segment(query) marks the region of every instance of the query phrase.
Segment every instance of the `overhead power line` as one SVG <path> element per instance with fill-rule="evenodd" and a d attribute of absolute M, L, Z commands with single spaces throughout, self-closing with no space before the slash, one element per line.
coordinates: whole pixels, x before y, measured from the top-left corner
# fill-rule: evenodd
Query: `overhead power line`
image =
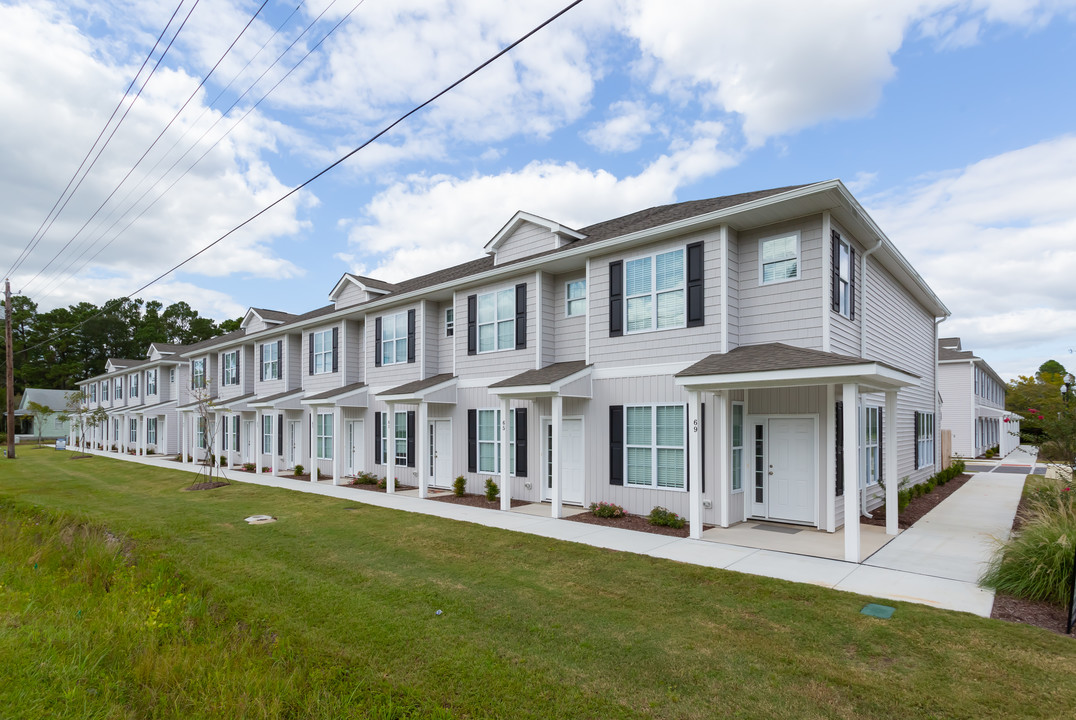
<path fill-rule="evenodd" d="M 120 303 L 142 292 L 220 243 L 267 212 L 334 169 L 382 137 L 408 118 L 447 94 L 580 4 L 584 0 L 573 1 L 459 78 L 426 100 L 404 113 L 365 141 L 287 192 L 202 248 L 125 296 L 109 302 Z M 24 350 L 32 350 L 47 344 L 75 330 L 91 320 L 108 312 L 108 302 L 101 310 L 68 329 Z"/>

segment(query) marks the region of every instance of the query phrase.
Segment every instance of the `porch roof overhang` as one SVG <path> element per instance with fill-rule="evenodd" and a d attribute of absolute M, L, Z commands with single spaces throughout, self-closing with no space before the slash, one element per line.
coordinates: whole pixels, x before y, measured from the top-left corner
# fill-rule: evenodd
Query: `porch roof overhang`
<path fill-rule="evenodd" d="M 224 399 L 219 399 L 214 404 L 214 409 L 226 412 L 238 412 L 251 411 L 250 402 L 256 397 L 256 393 L 249 393 L 244 395 L 232 398 Z"/>
<path fill-rule="evenodd" d="M 306 397 L 300 401 L 302 405 L 315 406 L 329 405 L 352 408 L 363 408 L 368 407 L 369 388 L 365 383 L 359 382 L 326 391 Z"/>
<path fill-rule="evenodd" d="M 526 371 L 517 375 L 492 384 L 490 388 L 498 397 L 505 398 L 528 399 L 558 396 L 590 399 L 592 395 L 592 366 L 583 361 L 571 361 L 552 364 L 540 369 Z"/>
<path fill-rule="evenodd" d="M 302 409 L 300 401 L 304 393 L 303 389 L 294 389 L 248 402 L 248 410 L 271 409 L 296 410 Z"/>
<path fill-rule="evenodd" d="M 192 410 L 198 407 L 202 401 L 198 401 L 190 402 L 181 406 L 177 406 L 177 410 L 183 411 Z M 204 399 L 206 403 L 212 404 L 216 404 L 219 398 L 215 396 Z"/>
<path fill-rule="evenodd" d="M 450 404 L 457 404 L 457 377 L 451 374 L 445 373 L 421 380 L 411 382 L 390 389 L 377 394 L 378 399 L 388 403 L 412 404 L 427 403 Z"/>
<path fill-rule="evenodd" d="M 158 412 L 177 404 L 177 400 L 170 400 L 151 405 L 138 407 L 134 411 L 135 414 L 145 415 L 148 414 L 155 414 Z"/>
<path fill-rule="evenodd" d="M 796 347 L 778 343 L 736 347 L 728 353 L 711 355 L 676 374 L 676 384 L 691 390 L 721 390 L 854 383 L 873 390 L 884 391 L 919 385 L 920 377 L 879 361 Z"/>

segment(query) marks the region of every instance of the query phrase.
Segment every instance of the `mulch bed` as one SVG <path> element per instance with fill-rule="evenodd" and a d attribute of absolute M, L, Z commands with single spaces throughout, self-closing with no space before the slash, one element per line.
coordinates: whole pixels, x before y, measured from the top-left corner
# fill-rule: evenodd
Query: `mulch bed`
<path fill-rule="evenodd" d="M 342 485 L 343 486 L 374 492 L 387 493 L 387 488 L 382 488 L 375 484 L 347 483 Z M 417 486 L 411 486 L 402 484 L 398 482 L 395 486 L 395 491 L 400 492 L 417 489 Z"/>
<path fill-rule="evenodd" d="M 465 494 L 462 496 L 458 496 L 451 492 L 446 492 L 441 494 L 431 495 L 428 499 L 444 502 L 491 509 L 500 509 L 500 498 L 490 502 L 484 495 L 474 494 Z M 517 499 L 511 499 L 511 507 L 518 507 L 533 504 L 532 501 Z"/>
<path fill-rule="evenodd" d="M 898 528 L 907 529 L 971 479 L 972 475 L 966 473 L 957 476 L 943 485 L 937 486 L 931 492 L 912 499 L 908 506 L 900 514 L 898 520 Z M 880 508 L 871 511 L 872 515 L 870 519 L 862 517 L 860 521 L 864 524 L 886 527 L 886 509 L 884 505 Z"/>
<path fill-rule="evenodd" d="M 633 515 L 627 515 L 617 518 L 598 517 L 588 511 L 570 516 L 567 520 L 589 524 L 605 526 L 684 538 L 689 537 L 689 530 L 687 526 L 677 529 L 666 526 L 652 525 L 645 516 Z"/>

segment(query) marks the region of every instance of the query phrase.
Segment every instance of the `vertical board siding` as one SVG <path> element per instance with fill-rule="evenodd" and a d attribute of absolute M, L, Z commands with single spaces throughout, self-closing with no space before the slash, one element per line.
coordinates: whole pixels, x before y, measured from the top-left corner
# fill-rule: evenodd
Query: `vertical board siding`
<path fill-rule="evenodd" d="M 592 272 L 588 289 L 588 318 L 591 334 L 591 361 L 598 364 L 605 363 L 617 366 L 649 364 L 668 362 L 670 357 L 700 357 L 720 351 L 721 290 L 720 237 L 718 228 L 686 235 L 672 242 L 667 241 L 633 249 L 629 252 L 605 255 L 592 259 Z M 704 295 L 705 325 L 700 327 L 658 330 L 634 333 L 628 333 L 625 321 L 622 337 L 609 337 L 609 262 L 617 260 L 625 260 L 682 248 L 696 241 L 704 241 L 704 268 L 705 284 Z"/>
<path fill-rule="evenodd" d="M 551 250 L 557 247 L 557 238 L 549 229 L 529 222 L 524 222 L 509 236 L 505 238 L 496 252 L 495 261 L 498 266 L 509 262 Z"/>
<path fill-rule="evenodd" d="M 470 289 L 457 295 L 456 312 L 455 311 L 457 334 L 463 342 L 457 344 L 456 366 L 458 378 L 474 378 L 507 377 L 535 368 L 535 353 L 540 352 L 536 345 L 537 292 L 535 285 L 535 275 L 532 273 L 504 280 L 496 284 Z M 514 287 L 524 281 L 527 285 L 527 348 L 520 350 L 507 350 L 467 355 L 467 297 Z"/>
<path fill-rule="evenodd" d="M 820 215 L 741 232 L 738 239 L 738 274 L 739 322 L 738 345 L 750 345 L 777 342 L 813 349 L 822 349 L 821 322 L 823 247 Z M 759 240 L 794 230 L 800 231 L 800 256 L 799 279 L 765 285 L 760 284 L 759 269 Z"/>
<path fill-rule="evenodd" d="M 567 282 L 585 279 L 585 273 L 574 273 L 569 275 L 557 276 L 551 284 L 554 302 L 551 314 L 556 324 L 555 336 L 556 362 L 583 360 L 585 356 L 585 333 L 587 319 L 590 315 L 590 291 L 588 287 L 587 312 L 582 315 L 569 318 L 565 315 L 567 310 L 566 296 Z"/>

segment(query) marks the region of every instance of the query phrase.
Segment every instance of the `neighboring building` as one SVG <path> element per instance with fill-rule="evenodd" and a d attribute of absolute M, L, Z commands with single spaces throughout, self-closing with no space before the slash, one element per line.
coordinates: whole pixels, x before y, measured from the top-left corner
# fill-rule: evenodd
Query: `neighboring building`
<path fill-rule="evenodd" d="M 461 474 L 473 493 L 492 477 L 502 488 L 502 508 L 512 499 L 549 501 L 555 518 L 564 505 L 611 501 L 641 515 L 660 505 L 690 518 L 692 536 L 700 537 L 703 523 L 724 526 L 750 519 L 782 521 L 833 531 L 882 502 L 881 478 L 924 480 L 936 471 L 935 322 L 949 311 L 841 183 L 836 180 L 657 207 L 578 229 L 520 211 L 486 244 L 487 257 L 394 284 L 345 273 L 330 293 L 331 304 L 299 316 L 251 308 L 238 331 L 178 350 L 178 408 L 165 410 L 179 428 L 176 451 L 198 458 L 210 453 L 278 473 L 299 463 L 339 482 L 366 469 L 400 484 L 446 488 Z M 192 390 L 213 401 L 212 427 L 202 427 Z M 84 382 L 85 386 L 141 371 L 146 365 L 126 365 Z M 858 521 L 846 533 L 846 556 L 858 560 Z"/>
<path fill-rule="evenodd" d="M 18 428 L 16 436 L 18 442 L 36 441 L 39 436 L 44 440 L 53 440 L 66 437 L 70 430 L 70 424 L 60 420 L 58 416 L 64 413 L 68 406 L 67 396 L 72 391 L 34 388 L 26 388 L 15 412 Z M 54 411 L 40 426 L 38 419 L 34 418 L 29 409 L 29 402 L 35 402 Z"/>
<path fill-rule="evenodd" d="M 938 342 L 938 385 L 941 402 L 940 428 L 951 432 L 952 455 L 968 458 L 981 456 L 989 449 L 997 446 L 1002 457 L 1007 455 L 1019 445 L 1019 416 L 1005 410 L 1006 383 L 986 362 L 970 351 L 962 350 L 960 338 L 941 338 Z"/>

